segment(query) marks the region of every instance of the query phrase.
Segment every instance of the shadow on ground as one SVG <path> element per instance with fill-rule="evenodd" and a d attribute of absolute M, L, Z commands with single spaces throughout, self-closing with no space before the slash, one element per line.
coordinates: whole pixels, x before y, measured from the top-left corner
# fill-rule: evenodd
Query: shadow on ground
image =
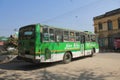
<path fill-rule="evenodd" d="M 8 75 L 5 75 L 1 77 L 0 76 L 0 80 L 17 80 L 15 79 L 22 80 L 105 80 L 105 78 L 112 76 L 114 75 L 112 73 L 108 73 L 108 75 L 103 74 L 101 75 L 95 75 L 97 74 L 93 71 L 95 70 L 88 70 L 72 71 L 76 74 L 74 74 L 70 72 L 66 71 L 62 73 L 57 72 L 53 72 L 46 69 L 49 67 L 54 66 L 61 64 L 59 65 L 63 64 L 61 62 L 49 63 L 33 64 L 20 61 L 22 62 L 15 62 L 15 63 L 11 61 L 11 62 L 3 64 L 0 64 L 0 69 L 3 69 L 1 70 L 0 71 L 0 75 L 5 74 L 6 74 Z M 16 72 L 14 73 L 8 74 L 7 73 L 7 70 L 23 71 L 22 74 Z M 79 58 L 75 59 L 72 61 L 77 61 Z M 30 77 L 22 76 L 24 75 L 28 75 Z M 85 58 L 81 58 L 81 60 L 83 59 Z"/>
<path fill-rule="evenodd" d="M 47 71 L 46 67 L 45 69 L 39 72 L 24 73 L 20 74 L 12 74 L 1 77 L 0 80 L 17 80 L 15 79 L 22 80 L 106 80 L 106 78 L 112 76 L 110 74 L 108 75 L 96 75 L 96 73 L 95 73 L 90 70 L 83 70 L 79 72 L 79 75 L 71 74 L 70 72 L 66 72 L 61 74 L 57 73 L 58 74 Z M 27 77 L 28 78 L 23 77 L 23 74 L 28 75 L 28 74 L 32 76 L 29 76 L 29 78 Z M 6 73 L 5 71 L 4 74 Z M 30 77 L 33 76 L 35 77 Z"/>
<path fill-rule="evenodd" d="M 40 69 L 48 67 L 55 66 L 55 65 L 60 64 L 60 62 L 48 63 L 44 63 L 36 64 L 30 63 L 23 61 L 13 61 L 15 60 L 11 61 L 7 63 L 0 64 L 0 69 L 9 70 L 14 70 L 27 71 L 33 70 Z"/>
<path fill-rule="evenodd" d="M 6 63 L 0 64 L 0 69 L 11 70 L 17 70 L 26 71 L 40 69 L 50 67 L 58 65 L 63 65 L 65 64 L 61 61 L 57 62 L 45 63 L 35 64 L 26 62 L 21 60 L 22 61 L 15 59 L 17 58 L 13 59 L 12 61 Z M 80 60 L 87 58 L 88 57 L 79 57 L 81 58 L 76 58 L 72 60 L 72 62 Z"/>

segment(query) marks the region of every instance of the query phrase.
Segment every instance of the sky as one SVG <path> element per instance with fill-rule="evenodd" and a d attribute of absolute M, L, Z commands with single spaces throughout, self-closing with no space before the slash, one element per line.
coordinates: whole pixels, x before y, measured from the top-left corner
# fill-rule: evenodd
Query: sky
<path fill-rule="evenodd" d="M 0 0 L 0 36 L 4 36 L 8 37 L 12 34 L 14 34 L 16 30 L 18 31 L 20 27 L 31 24 L 35 24 L 38 23 L 52 26 L 56 27 L 69 29 L 74 30 L 86 31 L 90 31 L 94 32 L 93 19 L 93 17 L 101 15 L 109 11 L 120 8 L 120 0 Z"/>

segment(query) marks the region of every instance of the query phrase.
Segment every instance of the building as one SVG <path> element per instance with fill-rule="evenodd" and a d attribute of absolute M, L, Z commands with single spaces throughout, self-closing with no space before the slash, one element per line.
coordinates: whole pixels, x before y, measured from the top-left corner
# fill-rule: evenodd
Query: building
<path fill-rule="evenodd" d="M 3 46 L 4 44 L 8 39 L 8 38 L 3 36 L 1 37 L 0 38 L 0 46 Z"/>
<path fill-rule="evenodd" d="M 115 48 L 114 41 L 117 37 L 118 38 L 120 39 L 120 7 L 119 9 L 113 10 L 105 13 L 105 14 L 97 16 L 93 18 L 94 22 L 94 31 L 98 36 L 98 38 L 101 50 L 102 49 L 107 49 L 111 50 Z"/>

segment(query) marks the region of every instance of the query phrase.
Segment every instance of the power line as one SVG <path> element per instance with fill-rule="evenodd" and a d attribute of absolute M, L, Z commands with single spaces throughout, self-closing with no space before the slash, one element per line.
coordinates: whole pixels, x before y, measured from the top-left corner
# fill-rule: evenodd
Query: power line
<path fill-rule="evenodd" d="M 62 14 L 49 19 L 42 21 L 40 21 L 44 23 L 45 21 L 45 23 L 48 22 L 55 20 L 64 16 L 69 15 L 67 14 L 72 14 L 81 9 L 82 7 L 82 9 L 86 7 L 91 6 L 93 4 L 99 3 L 99 1 L 101 2 L 101 0 L 98 0 L 96 1 L 95 1 L 85 5 L 72 10 Z M 77 16 L 75 15 L 75 17 L 79 17 Z"/>

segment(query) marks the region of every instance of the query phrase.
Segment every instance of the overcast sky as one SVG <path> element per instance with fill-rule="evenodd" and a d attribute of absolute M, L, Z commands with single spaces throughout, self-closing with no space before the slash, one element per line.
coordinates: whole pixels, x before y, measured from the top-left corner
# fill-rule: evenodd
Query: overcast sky
<path fill-rule="evenodd" d="M 16 32 L 13 30 L 16 29 L 18 30 L 21 27 L 26 25 L 38 23 L 44 24 L 56 27 L 72 29 L 77 30 L 84 31 L 88 30 L 89 31 L 93 31 L 94 33 L 93 22 L 93 17 L 98 16 L 105 13 L 106 12 L 119 8 L 120 8 L 120 0 L 0 0 L 0 36 L 8 36 Z"/>

